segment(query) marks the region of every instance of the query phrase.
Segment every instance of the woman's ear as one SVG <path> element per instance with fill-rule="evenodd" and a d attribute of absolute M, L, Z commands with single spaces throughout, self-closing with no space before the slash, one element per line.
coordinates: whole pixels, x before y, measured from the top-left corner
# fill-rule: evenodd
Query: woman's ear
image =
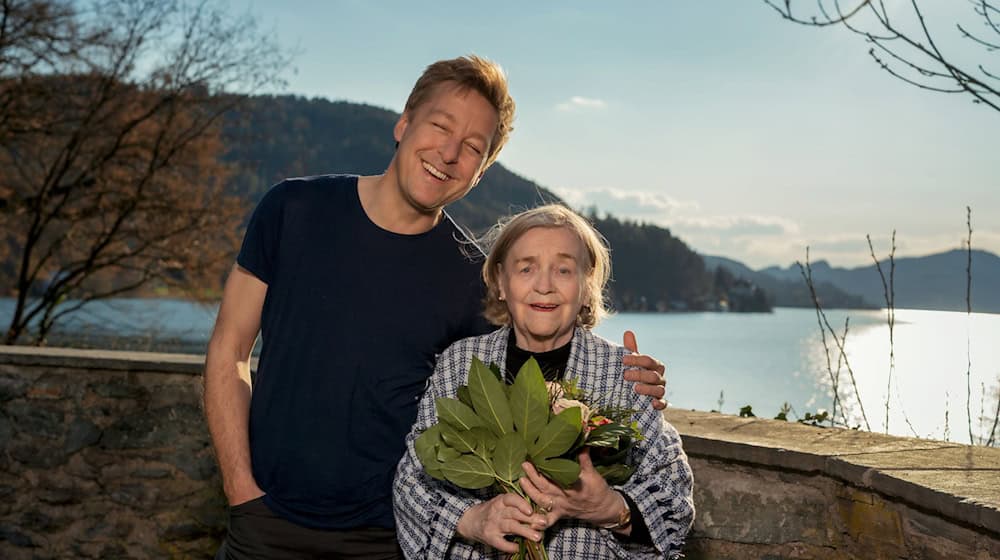
<path fill-rule="evenodd" d="M 505 301 L 506 297 L 504 283 L 503 267 L 501 263 L 497 263 L 496 267 L 497 273 L 496 280 L 497 278 L 497 283 L 498 297 L 499 301 Z"/>

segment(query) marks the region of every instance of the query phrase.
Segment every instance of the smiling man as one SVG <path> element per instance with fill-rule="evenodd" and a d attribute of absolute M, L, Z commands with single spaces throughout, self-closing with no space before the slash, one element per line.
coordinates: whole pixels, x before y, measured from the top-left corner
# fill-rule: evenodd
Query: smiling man
<path fill-rule="evenodd" d="M 437 354 L 454 341 L 491 330 L 482 315 L 483 290 L 479 263 L 467 256 L 468 239 L 442 208 L 469 193 L 495 159 L 510 134 L 514 108 L 502 70 L 492 62 L 472 56 L 436 62 L 419 78 L 393 131 L 398 147 L 384 174 L 376 176 L 328 175 L 286 180 L 269 190 L 252 214 L 237 262 L 229 276 L 206 358 L 205 409 L 230 508 L 229 531 L 217 558 L 400 558 L 392 510 L 392 478 Z M 663 365 L 650 357 L 635 355 L 625 358 L 640 369 L 629 374 L 640 392 L 654 396 L 654 406 L 661 407 Z M 259 331 L 262 338 L 260 360 L 251 391 L 249 356 Z"/>

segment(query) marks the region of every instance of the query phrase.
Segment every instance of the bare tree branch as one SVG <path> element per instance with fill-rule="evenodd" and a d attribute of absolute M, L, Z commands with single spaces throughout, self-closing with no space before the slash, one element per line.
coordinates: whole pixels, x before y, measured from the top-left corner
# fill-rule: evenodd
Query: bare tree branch
<path fill-rule="evenodd" d="M 2 246 L 17 257 L 13 280 L 15 310 L 4 341 L 41 343 L 58 320 L 94 300 L 156 287 L 196 293 L 207 287 L 215 290 L 238 245 L 237 229 L 245 212 L 243 202 L 225 191 L 224 181 L 230 171 L 220 158 L 223 149 L 219 129 L 222 116 L 260 88 L 281 85 L 280 74 L 288 60 L 264 35 L 257 32 L 252 17 L 232 17 L 210 0 L 96 0 L 89 4 L 64 0 L 1 0 L 0 35 L 0 223 L 4 230 Z"/>
<path fill-rule="evenodd" d="M 1000 72 L 989 69 L 985 59 L 995 63 L 1000 59 L 997 54 L 1000 49 L 1000 10 L 994 0 L 970 0 L 972 16 L 982 21 L 982 33 L 975 33 L 960 22 L 954 23 L 956 42 L 981 50 L 982 63 L 971 63 L 966 60 L 968 53 L 948 52 L 938 44 L 941 37 L 945 37 L 939 29 L 932 29 L 927 16 L 918 0 L 910 0 L 905 13 L 890 18 L 890 11 L 883 1 L 855 0 L 850 8 L 845 10 L 839 0 L 816 0 L 816 15 L 804 16 L 794 9 L 794 0 L 762 0 L 786 20 L 799 24 L 817 27 L 842 26 L 873 44 L 868 53 L 876 63 L 890 75 L 918 88 L 941 93 L 963 93 L 971 96 L 975 102 L 1000 112 Z M 997 36 L 991 40 L 984 33 Z"/>

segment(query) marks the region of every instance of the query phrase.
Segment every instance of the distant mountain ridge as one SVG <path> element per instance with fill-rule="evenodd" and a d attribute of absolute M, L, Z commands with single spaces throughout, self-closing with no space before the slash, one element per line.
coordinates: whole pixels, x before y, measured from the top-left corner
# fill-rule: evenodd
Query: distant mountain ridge
<path fill-rule="evenodd" d="M 952 311 L 966 311 L 967 251 L 957 249 L 920 257 L 895 258 L 894 290 L 896 308 L 928 309 Z M 827 261 L 818 261 L 810 264 L 814 280 L 829 283 L 844 291 L 881 306 L 885 305 L 883 284 L 875 265 L 851 268 L 831 267 Z M 973 249 L 971 257 L 971 305 L 974 312 L 1000 313 L 1000 257 L 990 252 Z M 786 268 L 770 267 L 757 271 L 777 279 L 787 281 L 801 278 L 798 267 L 792 265 Z M 886 259 L 879 262 L 888 283 L 890 271 L 890 262 Z"/>
<path fill-rule="evenodd" d="M 764 271 L 755 271 L 739 261 L 724 257 L 702 255 L 703 260 L 710 271 L 721 267 L 756 284 L 771 296 L 773 305 L 780 307 L 810 307 L 814 306 L 811 294 L 797 267 L 793 264 L 794 274 L 770 274 Z M 826 308 L 879 308 L 873 300 L 869 300 L 859 295 L 850 293 L 828 281 L 815 279 L 815 288 L 821 304 Z"/>

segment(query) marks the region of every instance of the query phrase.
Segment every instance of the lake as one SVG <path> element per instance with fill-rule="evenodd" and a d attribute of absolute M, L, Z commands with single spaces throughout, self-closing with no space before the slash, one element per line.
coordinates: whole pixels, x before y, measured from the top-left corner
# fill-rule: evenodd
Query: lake
<path fill-rule="evenodd" d="M 889 368 L 889 332 L 883 310 L 831 310 L 826 313 L 830 324 L 842 332 L 845 318 L 851 318 L 845 349 L 855 376 L 860 406 L 845 368 L 841 372 L 839 393 L 846 406 L 848 425 L 863 425 L 861 404 L 873 431 L 963 442 L 969 442 L 967 393 L 974 435 L 988 434 L 992 425 L 1000 379 L 1000 315 L 898 309 L 894 333 L 895 366 L 891 391 L 887 392 Z M 671 406 L 736 414 L 746 404 L 761 417 L 774 417 L 786 402 L 792 406 L 792 419 L 832 408 L 832 384 L 815 312 L 811 309 L 778 308 L 772 314 L 698 313 L 645 314 L 625 313 L 610 317 L 595 329 L 598 334 L 620 343 L 624 329 L 635 330 L 640 350 L 667 363 L 668 397 Z M 214 321 L 216 306 L 173 300 L 119 299 L 86 307 L 52 335 L 52 343 L 81 336 L 92 346 L 202 353 Z M 9 320 L 14 302 L 0 298 L 0 321 Z M 834 370 L 838 353 L 828 336 Z M 889 402 L 888 427 L 886 431 L 886 398 Z"/>

